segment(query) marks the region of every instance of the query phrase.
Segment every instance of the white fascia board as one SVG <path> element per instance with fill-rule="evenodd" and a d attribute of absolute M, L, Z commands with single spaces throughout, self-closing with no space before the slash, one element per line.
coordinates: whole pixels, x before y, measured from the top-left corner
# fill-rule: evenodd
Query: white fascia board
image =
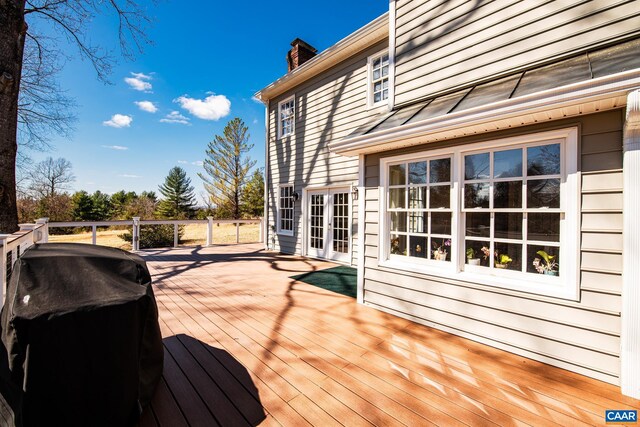
<path fill-rule="evenodd" d="M 507 100 L 433 118 L 343 140 L 331 141 L 328 145 L 331 152 L 346 156 L 374 153 L 408 146 L 456 138 L 564 118 L 623 107 L 626 103 L 628 90 L 640 87 L 640 69 L 628 71 Z"/>
<path fill-rule="evenodd" d="M 363 27 L 354 32 L 287 74 L 254 94 L 255 97 L 263 102 L 268 99 L 272 99 L 292 88 L 330 68 L 340 62 L 367 48 L 383 40 L 388 37 L 389 29 L 389 13 L 387 12 Z"/>

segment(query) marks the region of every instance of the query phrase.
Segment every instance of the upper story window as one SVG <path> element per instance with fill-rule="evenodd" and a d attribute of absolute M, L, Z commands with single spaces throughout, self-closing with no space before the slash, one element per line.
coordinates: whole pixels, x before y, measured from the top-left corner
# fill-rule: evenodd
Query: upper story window
<path fill-rule="evenodd" d="M 293 96 L 282 101 L 278 105 L 278 130 L 279 138 L 285 137 L 294 134 L 295 116 L 295 100 L 294 96 Z"/>
<path fill-rule="evenodd" d="M 389 55 L 387 50 L 383 52 L 369 57 L 368 66 L 368 81 L 369 103 L 370 106 L 385 104 L 389 96 Z"/>
<path fill-rule="evenodd" d="M 579 189 L 577 171 L 577 131 L 573 128 L 502 140 L 395 157 L 381 161 L 381 183 L 385 188 L 385 210 L 381 236 L 381 264 L 436 275 L 552 296 L 573 298 L 577 296 L 579 248 Z"/>
<path fill-rule="evenodd" d="M 294 217 L 294 212 L 293 185 L 289 184 L 283 184 L 279 186 L 278 193 L 278 207 L 277 230 L 278 233 L 288 235 L 293 235 Z"/>

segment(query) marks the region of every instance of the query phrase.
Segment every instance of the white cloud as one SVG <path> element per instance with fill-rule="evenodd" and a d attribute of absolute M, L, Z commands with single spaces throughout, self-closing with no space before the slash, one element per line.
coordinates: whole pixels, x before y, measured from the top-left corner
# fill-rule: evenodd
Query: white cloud
<path fill-rule="evenodd" d="M 135 101 L 137 102 L 133 102 L 142 110 L 150 113 L 154 113 L 158 111 L 158 109 L 154 103 L 150 101 Z"/>
<path fill-rule="evenodd" d="M 119 114 L 116 114 L 111 117 L 111 119 L 103 122 L 103 125 L 112 127 L 117 128 L 130 127 L 133 120 L 131 116 Z"/>
<path fill-rule="evenodd" d="M 142 73 L 135 73 L 131 72 L 132 77 L 126 77 L 124 80 L 132 89 L 146 92 L 150 92 L 152 88 L 152 84 L 149 81 L 153 78 L 149 75 L 146 75 Z"/>
<path fill-rule="evenodd" d="M 180 164 L 188 164 L 189 162 L 185 160 L 178 160 L 177 163 Z"/>
<path fill-rule="evenodd" d="M 224 95 L 217 95 L 211 94 L 204 99 L 204 100 L 191 98 L 185 95 L 178 98 L 173 101 L 180 104 L 182 108 L 188 111 L 195 116 L 201 119 L 215 121 L 229 114 L 231 103 Z"/>
<path fill-rule="evenodd" d="M 194 165 L 202 167 L 203 165 L 203 161 L 195 161 L 191 163 L 193 164 L 191 165 Z"/>
<path fill-rule="evenodd" d="M 256 119 L 254 119 L 252 123 L 254 124 L 258 124 L 258 120 Z"/>
<path fill-rule="evenodd" d="M 171 113 L 167 114 L 164 118 L 160 120 L 160 122 L 167 123 L 173 123 L 189 125 L 189 118 L 184 116 L 177 111 L 172 111 Z"/>
<path fill-rule="evenodd" d="M 131 174 L 120 174 L 117 176 L 121 177 L 126 178 L 139 178 L 142 176 Z"/>
<path fill-rule="evenodd" d="M 102 145 L 101 147 L 110 149 L 115 150 L 119 150 L 123 151 L 124 150 L 128 150 L 128 147 L 124 146 L 114 145 Z"/>

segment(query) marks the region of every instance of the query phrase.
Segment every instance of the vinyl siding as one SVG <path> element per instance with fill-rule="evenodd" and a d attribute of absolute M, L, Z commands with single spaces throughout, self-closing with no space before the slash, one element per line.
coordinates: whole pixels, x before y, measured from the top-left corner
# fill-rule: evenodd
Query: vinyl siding
<path fill-rule="evenodd" d="M 623 110 L 616 110 L 582 117 L 491 134 L 481 138 L 468 138 L 432 144 L 432 148 L 469 143 L 578 125 L 580 132 L 581 210 L 580 301 L 571 301 L 523 293 L 462 281 L 380 267 L 378 261 L 379 234 L 379 166 L 381 158 L 412 152 L 425 152 L 431 147 L 423 146 L 366 156 L 365 229 L 365 303 L 381 310 L 538 360 L 612 383 L 618 384 L 619 366 L 622 248 L 622 136 Z"/>
<path fill-rule="evenodd" d="M 387 41 L 375 45 L 288 92 L 270 101 L 269 121 L 270 133 L 268 140 L 269 146 L 268 219 L 269 223 L 268 242 L 273 249 L 285 253 L 300 254 L 304 253 L 302 246 L 303 226 L 302 215 L 303 201 L 296 202 L 294 212 L 294 236 L 275 234 L 277 214 L 277 197 L 276 190 L 278 184 L 294 184 L 294 189 L 302 196 L 303 190 L 321 187 L 350 187 L 358 184 L 358 158 L 340 156 L 329 152 L 327 145 L 331 140 L 342 138 L 386 108 L 367 109 L 367 57 L 387 48 Z M 278 102 L 295 95 L 295 133 L 290 137 L 277 139 L 277 114 Z M 358 256 L 357 237 L 358 230 L 357 221 L 357 203 L 352 201 L 351 263 L 355 265 Z"/>
<path fill-rule="evenodd" d="M 488 78 L 492 79 L 534 65 L 567 56 L 589 48 L 638 34 L 640 27 L 640 0 L 626 1 L 597 0 L 591 1 L 560 0 L 548 1 L 480 0 L 476 1 L 454 0 L 396 1 L 395 74 L 395 104 L 399 105 L 456 88 L 470 85 Z"/>

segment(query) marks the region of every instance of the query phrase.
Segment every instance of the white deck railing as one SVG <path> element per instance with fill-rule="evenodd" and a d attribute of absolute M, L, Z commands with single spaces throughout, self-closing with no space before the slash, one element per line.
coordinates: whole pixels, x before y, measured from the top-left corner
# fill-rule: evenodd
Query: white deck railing
<path fill-rule="evenodd" d="M 132 250 L 139 251 L 140 227 L 146 225 L 174 225 L 174 247 L 178 247 L 179 226 L 190 224 L 206 224 L 206 246 L 214 246 L 213 230 L 214 224 L 236 224 L 236 243 L 240 243 L 240 224 L 260 224 L 258 242 L 263 242 L 263 218 L 243 220 L 215 220 L 212 216 L 204 220 L 142 220 L 136 216 L 132 220 L 98 221 L 49 222 L 47 218 L 38 219 L 32 224 L 20 224 L 20 231 L 10 234 L 0 234 L 0 243 L 2 250 L 2 262 L 5 263 L 0 274 L 0 306 L 4 299 L 4 293 L 8 279 L 13 269 L 13 265 L 25 250 L 37 243 L 47 243 L 49 238 L 49 229 L 56 227 L 80 227 L 92 229 L 92 244 L 97 244 L 97 227 L 124 226 L 131 226 L 133 238 Z"/>

